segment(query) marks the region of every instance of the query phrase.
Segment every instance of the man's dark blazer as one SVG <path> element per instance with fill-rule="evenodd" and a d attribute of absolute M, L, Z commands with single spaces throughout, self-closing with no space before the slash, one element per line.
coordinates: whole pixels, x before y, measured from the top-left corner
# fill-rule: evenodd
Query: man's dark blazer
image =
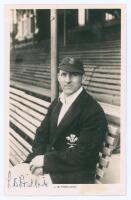
<path fill-rule="evenodd" d="M 58 117 L 60 111 L 59 104 L 60 104 L 59 99 L 55 99 L 50 106 L 47 114 L 45 118 L 42 122 L 39 128 L 37 129 L 35 138 L 34 143 L 32 148 L 33 152 L 27 158 L 25 162 L 29 162 L 37 155 L 45 155 L 44 160 L 44 173 L 49 173 L 52 179 L 53 183 L 59 183 L 64 184 L 68 183 L 77 184 L 90 183 L 94 183 L 94 178 L 95 174 L 96 164 L 98 162 L 99 152 L 102 146 L 102 143 L 106 133 L 107 129 L 107 124 L 105 115 L 102 109 L 98 103 L 83 89 L 83 90 L 76 99 L 70 107 L 65 115 L 57 127 L 57 123 Z"/>

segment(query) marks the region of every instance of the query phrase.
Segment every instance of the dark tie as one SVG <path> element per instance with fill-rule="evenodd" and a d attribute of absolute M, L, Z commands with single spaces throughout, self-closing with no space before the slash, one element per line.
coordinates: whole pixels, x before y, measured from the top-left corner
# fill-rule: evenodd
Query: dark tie
<path fill-rule="evenodd" d="M 57 109 L 56 107 L 56 112 L 57 116 L 56 114 L 57 117 L 56 117 L 58 121 L 59 114 L 62 106 L 63 105 L 61 101 L 59 100 L 58 99 Z"/>

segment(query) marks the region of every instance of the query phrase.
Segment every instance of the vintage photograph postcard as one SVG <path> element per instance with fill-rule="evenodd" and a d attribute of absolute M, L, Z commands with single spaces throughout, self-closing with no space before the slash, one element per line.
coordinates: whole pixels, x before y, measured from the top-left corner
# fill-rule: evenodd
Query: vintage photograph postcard
<path fill-rule="evenodd" d="M 126 185 L 126 158 L 125 149 L 126 127 L 126 109 L 125 105 L 126 99 L 126 5 L 122 4 L 113 4 L 57 5 L 31 5 L 15 4 L 15 5 L 5 5 L 6 42 L 6 55 L 5 55 L 7 75 L 6 80 L 6 109 L 7 113 L 6 118 L 6 143 L 5 152 L 6 156 L 5 165 L 5 190 L 7 195 L 31 196 L 36 195 L 45 195 L 49 196 L 56 195 L 125 195 Z"/>

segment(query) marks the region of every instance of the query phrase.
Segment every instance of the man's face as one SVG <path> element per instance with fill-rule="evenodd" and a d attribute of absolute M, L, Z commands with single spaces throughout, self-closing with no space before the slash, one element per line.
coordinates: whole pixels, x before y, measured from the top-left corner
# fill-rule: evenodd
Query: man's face
<path fill-rule="evenodd" d="M 65 95 L 65 96 L 69 96 L 73 94 L 75 92 L 81 87 L 82 81 L 82 76 L 83 78 L 82 74 L 81 74 L 74 72 L 65 72 L 67 71 L 60 70 L 59 74 L 58 75 L 58 80 L 63 91 Z"/>

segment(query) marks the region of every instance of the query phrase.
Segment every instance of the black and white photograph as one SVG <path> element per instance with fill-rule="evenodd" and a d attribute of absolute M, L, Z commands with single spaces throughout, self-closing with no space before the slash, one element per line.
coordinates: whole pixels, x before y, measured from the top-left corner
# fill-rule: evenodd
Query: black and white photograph
<path fill-rule="evenodd" d="M 126 39 L 124 22 L 125 18 L 124 14 L 126 10 L 125 6 L 112 4 L 104 5 L 87 5 L 45 5 L 11 5 L 6 7 L 6 14 L 8 26 L 7 52 L 9 56 L 7 56 L 8 84 L 9 108 L 8 115 L 9 123 L 7 138 L 6 182 L 5 182 L 7 193 L 15 195 L 75 195 L 122 195 L 125 191 L 125 160 L 124 153 L 125 145 L 124 141 L 125 113 L 123 103 L 125 99 L 125 69 L 126 71 L 124 40 Z"/>

